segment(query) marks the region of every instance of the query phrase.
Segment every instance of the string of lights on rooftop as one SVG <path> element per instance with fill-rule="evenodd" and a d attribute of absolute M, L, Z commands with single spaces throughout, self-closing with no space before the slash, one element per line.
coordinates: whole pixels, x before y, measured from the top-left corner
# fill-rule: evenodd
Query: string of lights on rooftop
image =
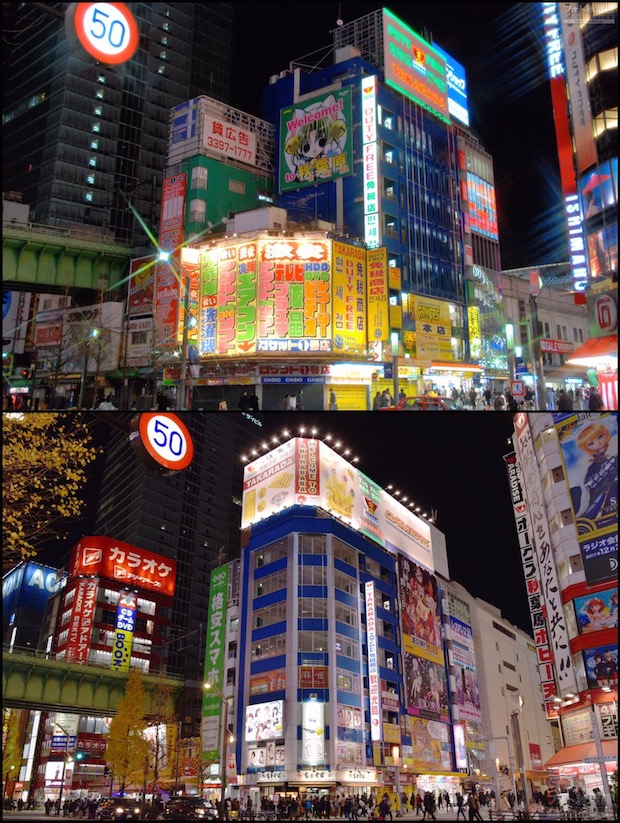
<path fill-rule="evenodd" d="M 264 453 L 286 441 L 297 436 L 310 436 L 317 439 L 322 439 L 326 444 L 346 458 L 351 464 L 357 464 L 360 459 L 356 456 L 351 456 L 352 452 L 349 448 L 343 448 L 343 444 L 340 440 L 336 440 L 331 434 L 320 435 L 316 427 L 309 428 L 303 425 L 298 428 L 298 435 L 292 434 L 287 428 L 281 432 L 280 437 L 272 436 L 271 442 L 263 441 L 261 447 Z M 401 496 L 401 492 L 389 484 L 384 488 L 387 492 L 401 503 L 413 510 L 416 514 L 434 524 L 434 517 L 429 517 L 426 513 L 421 511 L 421 506 L 417 505 L 405 495 Z M 256 447 L 247 455 L 242 455 L 240 459 L 244 463 L 248 463 L 254 458 L 261 457 L 261 453 Z"/>

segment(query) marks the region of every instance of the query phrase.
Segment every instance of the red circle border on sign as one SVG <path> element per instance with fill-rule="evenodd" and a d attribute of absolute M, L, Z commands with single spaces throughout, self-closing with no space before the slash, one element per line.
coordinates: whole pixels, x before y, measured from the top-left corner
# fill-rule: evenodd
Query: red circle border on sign
<path fill-rule="evenodd" d="M 174 471 L 180 471 L 186 469 L 192 462 L 194 455 L 194 444 L 190 433 L 184 422 L 175 414 L 167 412 L 143 412 L 140 417 L 139 424 L 140 439 L 145 450 L 154 461 L 161 466 L 166 469 Z M 176 461 L 167 460 L 160 455 L 152 446 L 148 438 L 147 432 L 148 422 L 155 417 L 163 417 L 173 421 L 182 431 L 186 439 L 187 449 L 186 453 L 182 460 Z"/>
<path fill-rule="evenodd" d="M 75 33 L 82 48 L 94 59 L 106 65 L 119 65 L 131 59 L 137 50 L 139 43 L 139 30 L 134 16 L 125 3 L 111 2 L 107 4 L 112 6 L 123 13 L 129 24 L 130 34 L 129 43 L 125 50 L 116 56 L 111 56 L 97 49 L 87 37 L 84 32 L 84 20 L 87 10 L 97 3 L 86 3 L 78 2 L 75 9 L 74 22 Z"/>

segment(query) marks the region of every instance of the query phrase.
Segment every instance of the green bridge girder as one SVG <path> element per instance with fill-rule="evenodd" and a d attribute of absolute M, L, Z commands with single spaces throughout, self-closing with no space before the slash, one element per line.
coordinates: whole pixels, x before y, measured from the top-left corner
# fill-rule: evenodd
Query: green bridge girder
<path fill-rule="evenodd" d="M 2 670 L 2 702 L 4 706 L 33 710 L 54 711 L 65 711 L 96 716 L 110 716 L 115 713 L 119 701 L 123 696 L 128 673 L 119 673 L 103 667 L 73 663 L 40 657 L 33 653 L 18 651 L 8 652 L 6 647 L 3 651 Z M 161 696 L 162 691 L 168 697 L 170 715 L 174 714 L 177 699 L 184 686 L 184 681 L 180 678 L 143 674 L 143 682 L 145 693 L 145 714 L 162 713 Z M 160 693 L 155 701 L 154 696 L 156 690 Z"/>
<path fill-rule="evenodd" d="M 62 292 L 66 289 L 110 290 L 118 286 L 125 275 L 128 262 L 133 256 L 132 247 L 121 244 L 102 234 L 92 234 L 76 229 L 64 229 L 38 225 L 5 222 L 3 226 L 3 283 L 5 288 L 38 291 Z"/>

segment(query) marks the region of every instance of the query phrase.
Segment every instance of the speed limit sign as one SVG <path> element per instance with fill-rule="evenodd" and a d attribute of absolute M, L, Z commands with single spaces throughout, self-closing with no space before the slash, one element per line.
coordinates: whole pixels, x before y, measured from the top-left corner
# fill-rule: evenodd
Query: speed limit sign
<path fill-rule="evenodd" d="M 70 5 L 65 14 L 65 29 L 68 39 L 73 47 L 84 51 L 98 62 L 108 65 L 118 65 L 127 61 L 135 54 L 139 43 L 139 30 L 136 20 L 126 4 L 113 2 L 78 2 Z"/>
<path fill-rule="evenodd" d="M 194 447 L 190 432 L 185 424 L 178 415 L 170 413 L 146 412 L 135 417 L 130 424 L 130 441 L 142 461 L 150 468 L 155 470 L 161 474 L 170 474 L 185 469 L 191 464 L 194 454 Z"/>

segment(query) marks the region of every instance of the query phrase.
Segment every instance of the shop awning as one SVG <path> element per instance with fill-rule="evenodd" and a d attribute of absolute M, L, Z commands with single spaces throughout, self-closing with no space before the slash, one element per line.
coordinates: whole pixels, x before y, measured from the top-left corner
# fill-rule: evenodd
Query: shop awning
<path fill-rule="evenodd" d="M 596 747 L 594 742 L 586 743 L 564 747 L 554 754 L 549 761 L 546 762 L 545 767 L 547 769 L 554 766 L 560 766 L 570 764 L 577 764 L 584 763 L 587 759 L 590 761 L 597 757 Z M 604 758 L 617 759 L 617 744 L 613 741 L 601 741 Z"/>
<path fill-rule="evenodd" d="M 607 335 L 609 336 L 591 338 L 584 344 L 575 350 L 567 359 L 567 363 L 577 365 L 588 367 L 595 367 L 598 361 L 613 358 L 617 360 L 618 344 L 618 335 Z"/>

